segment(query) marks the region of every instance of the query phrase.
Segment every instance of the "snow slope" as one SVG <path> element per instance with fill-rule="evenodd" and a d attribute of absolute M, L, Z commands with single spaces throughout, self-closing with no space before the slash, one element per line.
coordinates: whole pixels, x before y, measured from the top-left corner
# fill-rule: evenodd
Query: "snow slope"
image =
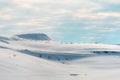
<path fill-rule="evenodd" d="M 112 79 L 119 80 L 120 78 L 119 76 L 120 72 L 120 46 L 118 45 L 107 44 L 83 43 L 69 43 L 69 44 L 53 41 L 46 35 L 40 34 L 22 34 L 19 36 L 14 36 L 10 38 L 2 37 L 0 37 L 0 79 L 3 80 L 114 80 Z"/>

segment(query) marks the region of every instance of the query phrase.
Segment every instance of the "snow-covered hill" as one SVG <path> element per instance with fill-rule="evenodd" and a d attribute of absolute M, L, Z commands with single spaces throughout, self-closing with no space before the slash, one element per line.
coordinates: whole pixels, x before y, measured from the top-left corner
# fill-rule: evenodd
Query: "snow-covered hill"
<path fill-rule="evenodd" d="M 16 40 L 19 39 L 17 40 L 21 39 L 25 39 L 39 41 L 47 41 L 51 40 L 46 34 L 40 33 L 32 33 L 30 34 L 24 34 L 16 35 L 12 37 L 15 41 Z"/>
<path fill-rule="evenodd" d="M 120 46 L 118 45 L 94 43 L 63 43 L 51 40 L 47 35 L 43 34 L 34 33 L 32 34 L 22 34 L 13 36 L 8 38 L 6 37 L 0 37 L 0 79 L 3 80 L 111 80 L 116 79 L 114 80 L 119 80 L 120 78 L 118 74 L 120 73 Z"/>

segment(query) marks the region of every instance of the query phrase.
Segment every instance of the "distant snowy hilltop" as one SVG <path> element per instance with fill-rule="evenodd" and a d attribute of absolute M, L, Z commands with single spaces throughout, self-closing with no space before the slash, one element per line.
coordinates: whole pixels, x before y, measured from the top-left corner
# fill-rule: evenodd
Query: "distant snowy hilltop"
<path fill-rule="evenodd" d="M 21 34 L 9 37 L 0 36 L 0 74 L 1 80 L 82 80 L 113 80 L 114 77 L 120 77 L 116 74 L 120 74 L 120 71 L 116 69 L 116 71 L 111 71 L 111 67 L 113 69 L 119 67 L 120 61 L 119 57 L 120 55 L 120 46 L 118 45 L 111 44 L 93 43 L 66 43 L 54 41 L 47 36 L 46 34 L 40 33 L 31 33 L 29 34 Z M 109 68 L 109 70 L 105 71 L 105 68 Z M 110 78 L 111 75 L 114 74 L 113 78 Z M 101 67 L 101 70 L 97 69 Z M 108 71 L 108 74 L 104 74 L 107 73 Z"/>
<path fill-rule="evenodd" d="M 10 38 L 6 37 L 0 36 L 0 43 L 5 44 L 5 47 L 4 45 L 0 45 L 7 48 L 9 48 L 17 50 L 21 50 L 25 49 L 28 50 L 32 50 L 30 49 L 37 51 L 37 50 L 39 51 L 52 52 L 56 52 L 71 53 L 81 54 L 90 53 L 106 53 L 119 52 L 120 46 L 118 45 L 107 44 L 97 43 L 64 43 L 51 40 L 46 34 L 40 33 L 32 33 L 28 34 L 21 34 L 9 37 Z"/>
<path fill-rule="evenodd" d="M 34 34 L 30 33 L 32 34 L 22 34 L 14 36 L 13 38 L 17 37 L 18 38 L 26 39 L 31 40 L 42 40 L 47 41 L 51 40 L 46 34 L 40 33 L 32 33 Z"/>

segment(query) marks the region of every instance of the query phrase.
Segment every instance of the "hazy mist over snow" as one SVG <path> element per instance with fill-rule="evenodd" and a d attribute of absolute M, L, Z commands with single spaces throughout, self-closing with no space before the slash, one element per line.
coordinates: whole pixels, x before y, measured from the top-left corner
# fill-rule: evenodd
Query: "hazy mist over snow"
<path fill-rule="evenodd" d="M 21 34 L 8 37 L 1 36 L 0 39 L 0 79 L 5 80 L 81 80 L 109 80 L 119 80 L 120 78 L 119 76 L 120 72 L 120 45 L 111 44 L 95 43 L 69 43 L 53 41 L 50 37 L 45 34 L 41 33 L 28 33 L 26 34 Z"/>

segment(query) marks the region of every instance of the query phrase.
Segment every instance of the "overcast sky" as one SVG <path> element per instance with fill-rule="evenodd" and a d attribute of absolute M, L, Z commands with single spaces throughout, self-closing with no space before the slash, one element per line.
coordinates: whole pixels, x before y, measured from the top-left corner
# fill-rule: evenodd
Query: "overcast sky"
<path fill-rule="evenodd" d="M 68 42 L 94 42 L 107 43 L 111 43 L 120 44 L 120 0 L 0 0 L 0 35 L 6 35 L 8 36 L 23 33 L 35 33 L 33 32 L 41 33 L 45 33 L 49 35 L 53 40 Z"/>

